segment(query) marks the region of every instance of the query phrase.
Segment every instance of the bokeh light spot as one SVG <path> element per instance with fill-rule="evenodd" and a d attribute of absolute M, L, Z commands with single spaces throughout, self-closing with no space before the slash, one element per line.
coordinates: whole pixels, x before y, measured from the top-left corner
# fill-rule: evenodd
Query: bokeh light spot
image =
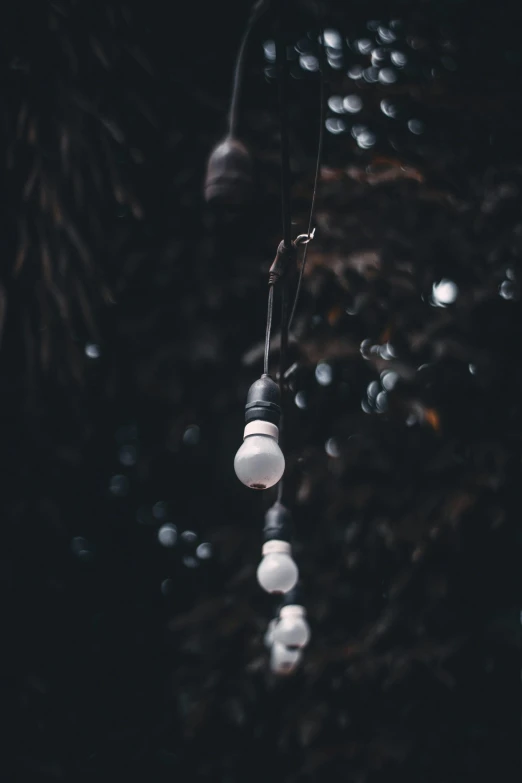
<path fill-rule="evenodd" d="M 177 530 L 176 526 L 170 523 L 166 523 L 158 531 L 158 540 L 161 545 L 165 547 L 170 548 L 175 546 L 177 541 Z"/>
<path fill-rule="evenodd" d="M 332 383 L 333 375 L 332 367 L 327 363 L 322 362 L 317 365 L 315 372 L 315 376 L 318 384 L 322 386 L 327 386 Z"/>

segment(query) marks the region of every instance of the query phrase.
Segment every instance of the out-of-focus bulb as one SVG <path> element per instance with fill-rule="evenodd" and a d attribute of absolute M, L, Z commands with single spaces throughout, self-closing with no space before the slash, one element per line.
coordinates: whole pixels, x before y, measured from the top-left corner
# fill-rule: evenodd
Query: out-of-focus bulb
<path fill-rule="evenodd" d="M 244 144 L 235 138 L 228 136 L 217 145 L 213 150 L 208 161 L 204 189 L 205 201 L 233 206 L 241 206 L 251 197 L 253 184 L 252 171 L 252 160 L 250 154 Z"/>
<path fill-rule="evenodd" d="M 279 643 L 289 647 L 302 648 L 306 646 L 310 639 L 310 627 L 305 617 L 306 613 L 303 607 L 299 605 L 288 605 L 281 608 L 279 620 L 273 631 L 273 643 Z"/>
<path fill-rule="evenodd" d="M 276 626 L 278 622 L 278 618 L 273 618 L 268 625 L 267 629 L 264 636 L 264 643 L 267 648 L 271 647 L 273 643 L 273 634 Z"/>
<path fill-rule="evenodd" d="M 298 580 L 298 569 L 294 561 L 291 556 L 291 548 L 289 543 L 285 541 L 275 540 L 270 540 L 263 545 L 262 552 L 263 558 L 257 569 L 257 578 L 260 585 L 264 590 L 270 593 L 285 593 L 292 589 L 296 584 Z"/>
<path fill-rule="evenodd" d="M 270 669 L 274 674 L 283 675 L 291 674 L 297 668 L 302 656 L 300 649 L 289 649 L 284 645 L 275 641 L 271 647 L 270 664 Z"/>
<path fill-rule="evenodd" d="M 282 452 L 278 444 L 278 437 L 279 431 L 277 426 L 268 421 L 256 420 L 246 424 L 244 432 L 244 440 L 235 457 L 234 468 L 237 476 L 243 484 L 251 488 L 262 490 L 273 486 L 281 479 L 285 468 L 285 460 Z"/>

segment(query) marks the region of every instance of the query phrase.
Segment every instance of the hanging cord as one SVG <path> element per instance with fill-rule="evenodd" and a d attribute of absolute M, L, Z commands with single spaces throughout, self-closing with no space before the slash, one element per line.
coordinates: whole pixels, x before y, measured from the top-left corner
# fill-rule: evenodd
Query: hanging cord
<path fill-rule="evenodd" d="M 269 288 L 267 318 L 265 342 L 263 372 L 266 376 L 268 374 L 269 360 L 270 343 L 273 313 L 274 288 L 271 284 Z"/>
<path fill-rule="evenodd" d="M 236 136 L 238 121 L 238 113 L 239 101 L 246 49 L 250 35 L 255 24 L 265 11 L 267 10 L 270 0 L 257 0 L 252 9 L 239 48 L 235 66 L 232 95 L 228 118 L 228 135 L 232 137 Z"/>
<path fill-rule="evenodd" d="M 321 24 L 320 37 L 320 123 L 317 156 L 312 198 L 309 216 L 307 237 L 308 241 L 305 243 L 302 262 L 300 267 L 296 291 L 291 313 L 288 324 L 288 330 L 291 331 L 302 284 L 306 264 L 309 241 L 314 237 L 315 229 L 312 232 L 312 224 L 314 213 L 323 149 L 325 118 L 325 83 L 326 61 L 326 53 L 324 35 L 324 26 Z"/>
<path fill-rule="evenodd" d="M 277 30 L 276 39 L 276 63 L 278 74 L 278 88 L 279 110 L 281 142 L 281 190 L 283 241 L 285 248 L 289 251 L 291 247 L 291 176 L 289 158 L 289 135 L 287 109 L 287 93 L 288 71 L 286 24 L 286 0 L 278 0 Z"/>
<path fill-rule="evenodd" d="M 281 141 L 281 195 L 283 240 L 279 247 L 275 262 L 271 269 L 270 279 L 273 285 L 280 278 L 281 302 L 281 332 L 279 370 L 279 383 L 281 398 L 281 414 L 279 426 L 279 445 L 283 446 L 284 406 L 286 396 L 284 375 L 286 367 L 286 360 L 288 340 L 288 288 L 285 274 L 290 262 L 295 256 L 295 246 L 292 242 L 291 235 L 291 178 L 289 144 L 289 135 L 287 105 L 287 85 L 289 68 L 287 54 L 287 35 L 286 0 L 278 0 L 278 9 L 276 47 L 276 62 L 278 73 L 278 87 L 279 109 Z M 277 501 L 282 502 L 284 485 L 282 479 L 278 485 Z M 280 277 L 276 277 L 278 260 L 280 262 L 281 272 Z"/>

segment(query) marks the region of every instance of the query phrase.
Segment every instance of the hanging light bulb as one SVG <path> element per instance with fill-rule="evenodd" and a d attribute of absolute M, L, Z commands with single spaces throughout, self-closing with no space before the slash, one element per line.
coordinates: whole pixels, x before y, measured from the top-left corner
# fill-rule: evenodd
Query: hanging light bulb
<path fill-rule="evenodd" d="M 296 585 L 298 578 L 298 569 L 291 555 L 291 515 L 287 508 L 277 501 L 265 514 L 265 523 L 263 531 L 264 543 L 262 550 L 263 557 L 257 571 L 257 578 L 261 587 L 269 593 L 286 593 Z"/>
<path fill-rule="evenodd" d="M 268 625 L 267 629 L 264 636 L 264 643 L 267 648 L 271 647 L 273 643 L 273 634 L 276 626 L 278 622 L 278 618 L 273 618 Z"/>
<path fill-rule="evenodd" d="M 214 148 L 208 160 L 204 189 L 205 201 L 232 206 L 240 206 L 250 199 L 253 185 L 251 156 L 244 144 L 236 138 L 229 135 Z"/>
<path fill-rule="evenodd" d="M 265 543 L 262 550 L 263 558 L 257 570 L 257 579 L 261 587 L 267 592 L 278 594 L 285 593 L 294 587 L 298 579 L 298 570 L 294 561 L 291 556 L 291 547 L 289 542 L 273 540 Z"/>
<path fill-rule="evenodd" d="M 310 637 L 310 628 L 306 618 L 306 613 L 304 607 L 296 604 L 291 604 L 282 607 L 279 616 L 279 621 L 274 628 L 272 635 L 273 643 L 279 643 L 292 648 L 303 648 L 309 643 Z"/>
<path fill-rule="evenodd" d="M 274 642 L 271 648 L 270 663 L 270 669 L 274 674 L 283 675 L 287 675 L 294 672 L 301 660 L 302 654 L 299 649 L 291 649 L 280 643 Z"/>
<path fill-rule="evenodd" d="M 254 489 L 266 489 L 276 484 L 284 474 L 285 462 L 284 457 L 278 443 L 280 411 L 279 403 L 280 397 L 279 387 L 268 375 L 264 375 L 249 388 L 245 410 L 245 421 L 244 440 L 235 457 L 234 464 L 236 475 L 247 486 Z"/>

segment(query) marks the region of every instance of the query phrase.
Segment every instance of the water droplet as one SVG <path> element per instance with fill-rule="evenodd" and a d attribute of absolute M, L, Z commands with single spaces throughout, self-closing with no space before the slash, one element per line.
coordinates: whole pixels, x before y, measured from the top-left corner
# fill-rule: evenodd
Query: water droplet
<path fill-rule="evenodd" d="M 92 359 L 96 359 L 100 357 L 101 353 L 99 345 L 92 343 L 88 343 L 85 347 L 85 353 L 87 357 Z"/>
<path fill-rule="evenodd" d="M 316 368 L 315 372 L 315 376 L 318 383 L 322 386 L 327 386 L 332 383 L 333 375 L 332 367 L 326 363 L 319 363 Z"/>
<path fill-rule="evenodd" d="M 203 560 L 210 559 L 213 553 L 211 544 L 207 542 L 203 542 L 197 547 L 196 551 L 196 555 L 199 559 Z"/>
<path fill-rule="evenodd" d="M 342 105 L 345 111 L 351 113 L 355 113 L 359 112 L 362 108 L 363 102 L 360 96 L 356 95 L 348 95 L 343 99 Z"/>
<path fill-rule="evenodd" d="M 176 526 L 170 523 L 167 523 L 160 528 L 158 532 L 158 540 L 161 545 L 168 548 L 174 547 L 177 541 L 177 531 Z"/>
<path fill-rule="evenodd" d="M 110 481 L 109 489 L 112 494 L 119 497 L 123 497 L 127 495 L 129 490 L 130 483 L 128 477 L 120 474 L 112 477 Z"/>
<path fill-rule="evenodd" d="M 296 406 L 300 409 L 305 409 L 307 406 L 307 400 L 306 393 L 303 391 L 299 391 L 295 396 L 295 402 Z"/>

